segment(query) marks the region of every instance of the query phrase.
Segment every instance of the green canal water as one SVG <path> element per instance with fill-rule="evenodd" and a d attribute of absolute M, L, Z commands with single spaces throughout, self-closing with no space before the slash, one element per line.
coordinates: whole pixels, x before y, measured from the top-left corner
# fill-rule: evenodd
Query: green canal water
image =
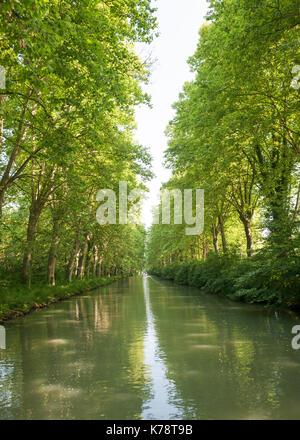
<path fill-rule="evenodd" d="M 88 294 L 73 298 L 6 324 L 6 350 L 0 350 L 0 419 L 178 419 L 300 419 L 300 351 L 291 349 L 292 327 L 300 323 L 297 317 L 281 312 L 268 311 L 261 307 L 231 302 L 225 299 L 200 293 L 197 289 L 179 286 L 153 277 L 145 276 L 119 281 Z"/>

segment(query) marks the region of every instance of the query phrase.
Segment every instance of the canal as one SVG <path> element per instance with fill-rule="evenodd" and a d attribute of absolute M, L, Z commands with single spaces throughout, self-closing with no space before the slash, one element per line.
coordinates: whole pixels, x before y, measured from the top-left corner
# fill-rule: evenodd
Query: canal
<path fill-rule="evenodd" d="M 102 419 L 115 420 L 138 419 L 190 420 L 195 419 L 300 419 L 300 351 L 291 349 L 292 327 L 300 323 L 294 315 L 267 310 L 260 306 L 246 305 L 203 293 L 196 289 L 177 285 L 153 277 L 143 276 L 119 281 L 95 291 L 57 304 L 47 309 L 36 311 L 25 317 L 6 323 L 6 350 L 0 350 L 0 419 Z"/>

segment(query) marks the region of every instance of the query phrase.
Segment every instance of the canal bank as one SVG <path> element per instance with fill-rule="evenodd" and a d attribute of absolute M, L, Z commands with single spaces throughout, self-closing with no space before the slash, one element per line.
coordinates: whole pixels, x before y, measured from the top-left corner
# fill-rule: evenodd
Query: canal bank
<path fill-rule="evenodd" d="M 164 279 L 173 281 L 177 284 L 195 287 L 204 292 L 222 296 L 235 301 L 251 304 L 260 304 L 279 309 L 288 309 L 299 313 L 300 305 L 299 288 L 300 290 L 299 258 L 288 259 L 283 263 L 279 258 L 268 259 L 262 254 L 245 259 L 234 255 L 218 255 L 210 254 L 205 261 L 189 261 L 148 268 L 148 273 Z"/>
<path fill-rule="evenodd" d="M 34 310 L 44 308 L 56 303 L 80 294 L 84 292 L 88 292 L 113 282 L 123 277 L 119 276 L 113 276 L 111 277 L 95 278 L 87 280 L 78 280 L 62 286 L 34 286 L 30 289 L 24 286 L 20 286 L 15 289 L 7 289 L 0 293 L 0 323 L 28 314 Z"/>

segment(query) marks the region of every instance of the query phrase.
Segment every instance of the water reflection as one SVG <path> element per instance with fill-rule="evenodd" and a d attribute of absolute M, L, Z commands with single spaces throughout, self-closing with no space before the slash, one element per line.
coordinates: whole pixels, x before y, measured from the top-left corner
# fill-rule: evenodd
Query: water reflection
<path fill-rule="evenodd" d="M 270 418 L 300 418 L 300 376 L 297 367 L 288 369 L 287 365 L 299 365 L 300 353 L 291 349 L 291 327 L 296 320 L 284 314 L 276 315 L 259 307 L 244 305 L 234 307 L 231 302 L 213 296 L 205 295 L 194 298 L 195 289 L 185 288 L 186 297 L 177 296 L 176 308 L 162 308 L 158 296 L 161 296 L 161 290 L 155 294 L 156 279 L 150 288 L 152 310 L 156 320 L 159 345 L 166 355 L 165 361 L 169 372 L 169 377 L 173 379 L 182 402 L 188 402 L 193 409 L 194 416 L 186 407 L 185 417 L 201 419 L 230 418 L 246 419 L 257 418 L 261 419 Z M 182 287 L 177 287 L 167 282 L 162 282 L 165 286 L 165 298 L 173 297 L 175 292 L 182 293 Z M 195 305 L 194 310 L 184 304 L 191 305 L 192 300 Z M 205 306 L 200 309 L 196 306 L 199 301 Z M 184 349 L 177 347 L 184 344 Z"/>
<path fill-rule="evenodd" d="M 36 312 L 21 319 L 7 324 L 8 349 L 0 353 L 1 362 L 0 367 L 0 418 L 27 419 L 123 419 L 140 418 L 143 402 L 148 398 L 150 391 L 145 380 L 145 369 L 143 355 L 143 343 L 145 319 L 145 311 L 143 298 L 140 294 L 142 290 L 142 281 L 130 279 L 102 289 L 90 296 L 84 296 L 60 303 L 47 310 Z M 130 294 L 133 285 L 139 288 L 136 294 Z"/>
<path fill-rule="evenodd" d="M 151 309 L 149 294 L 149 290 L 147 277 L 145 275 L 143 282 L 143 286 L 146 309 L 147 326 L 144 340 L 145 364 L 148 367 L 149 377 L 151 381 L 151 399 L 145 403 L 144 409 L 142 414 L 142 418 L 148 420 L 159 420 L 181 418 L 178 409 L 175 405 L 176 399 L 176 388 L 175 383 L 166 377 L 166 367 L 163 360 L 164 356 L 160 349 L 156 333 L 154 318 Z"/>
<path fill-rule="evenodd" d="M 201 294 L 198 290 L 174 285 L 157 279 L 136 277 L 118 282 L 90 294 L 77 297 L 6 324 L 7 350 L 0 350 L 0 419 L 219 419 L 237 418 L 241 419 L 300 418 L 300 352 L 291 349 L 291 330 L 298 318 L 281 313 L 269 312 L 260 307 L 238 304 L 213 296 Z"/>

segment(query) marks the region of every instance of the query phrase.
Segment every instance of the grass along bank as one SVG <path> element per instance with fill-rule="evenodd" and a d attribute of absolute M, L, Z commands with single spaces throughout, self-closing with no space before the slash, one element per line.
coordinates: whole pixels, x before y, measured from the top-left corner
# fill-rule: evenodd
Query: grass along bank
<path fill-rule="evenodd" d="M 121 276 L 110 276 L 112 277 L 94 278 L 83 280 L 77 280 L 71 283 L 54 287 L 46 286 L 42 285 L 38 286 L 33 286 L 30 290 L 22 285 L 12 288 L 2 289 L 0 296 L 0 323 L 27 314 L 36 309 L 43 308 L 60 301 L 95 289 L 102 286 L 107 285 L 123 277 Z"/>
<path fill-rule="evenodd" d="M 148 269 L 148 273 L 173 281 L 178 284 L 196 287 L 207 293 L 217 294 L 225 296 L 232 300 L 250 303 L 258 303 L 297 310 L 300 310 L 300 257 L 296 255 L 279 259 L 264 252 L 251 258 L 240 258 L 237 254 L 218 255 L 211 253 L 205 261 L 195 261 L 191 260 L 180 263 L 167 265 Z"/>

